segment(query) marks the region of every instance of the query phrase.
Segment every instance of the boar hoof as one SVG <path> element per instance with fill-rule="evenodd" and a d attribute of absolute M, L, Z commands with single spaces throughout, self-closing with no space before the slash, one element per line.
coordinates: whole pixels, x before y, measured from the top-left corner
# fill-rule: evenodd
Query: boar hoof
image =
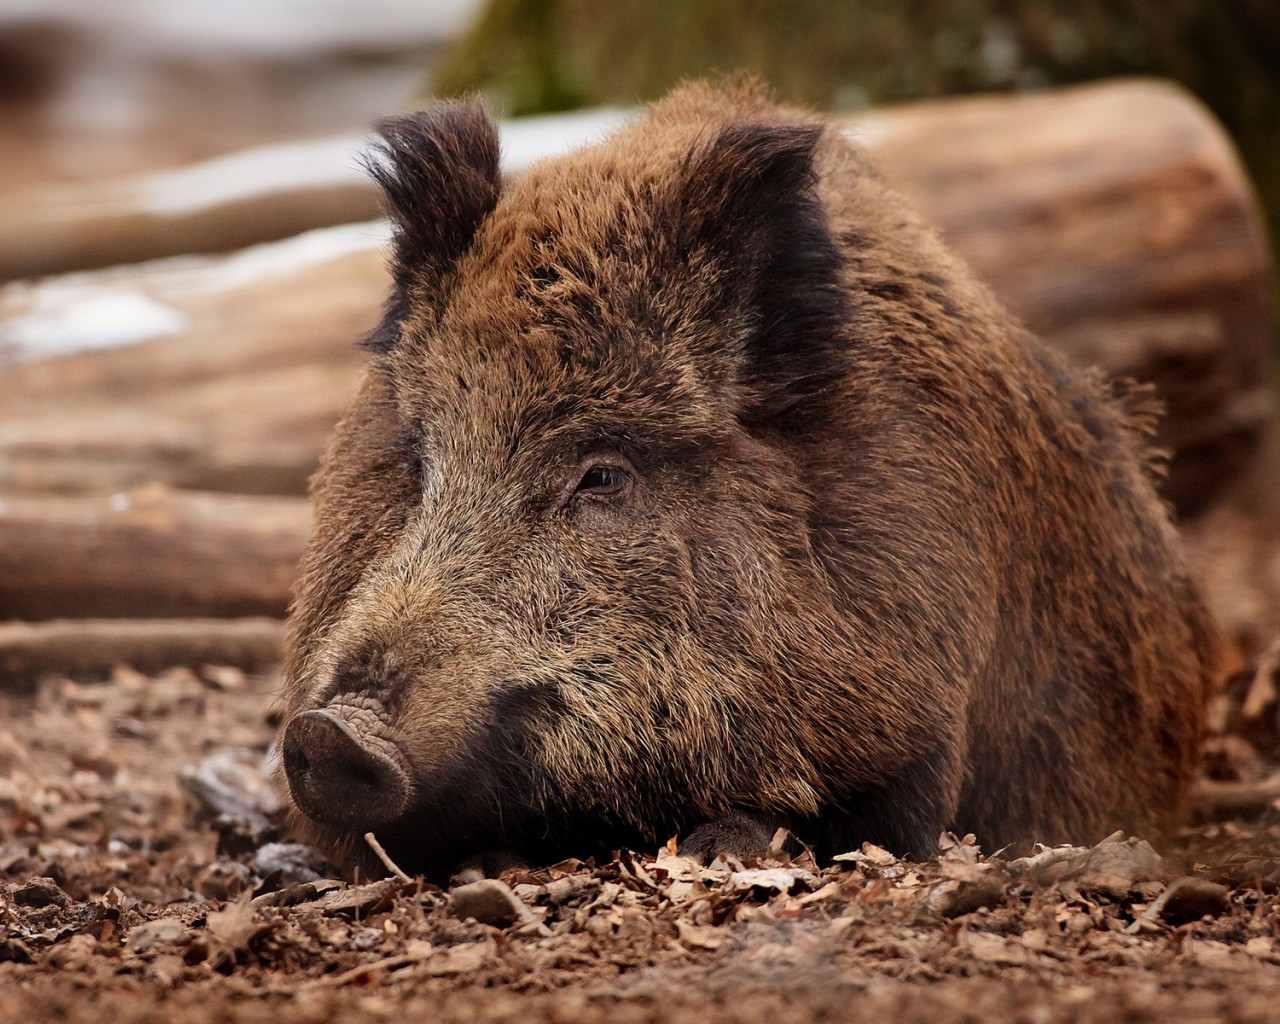
<path fill-rule="evenodd" d="M 468 858 L 456 867 L 450 878 L 450 888 L 473 883 L 486 879 L 497 879 L 503 872 L 514 869 L 530 867 L 530 863 L 524 856 L 509 850 L 493 850 L 478 853 Z"/>
<path fill-rule="evenodd" d="M 391 751 L 361 740 L 348 724 L 329 711 L 313 710 L 299 715 L 290 722 L 283 739 L 283 760 L 293 798 L 303 813 L 319 822 L 351 829 L 360 832 L 377 828 L 397 819 L 408 804 L 409 790 L 408 772 Z"/>
<path fill-rule="evenodd" d="M 694 829 L 679 845 L 679 854 L 706 864 L 721 854 L 728 854 L 743 860 L 762 857 L 768 850 L 775 830 L 759 819 L 743 813 L 734 813 L 704 824 Z"/>

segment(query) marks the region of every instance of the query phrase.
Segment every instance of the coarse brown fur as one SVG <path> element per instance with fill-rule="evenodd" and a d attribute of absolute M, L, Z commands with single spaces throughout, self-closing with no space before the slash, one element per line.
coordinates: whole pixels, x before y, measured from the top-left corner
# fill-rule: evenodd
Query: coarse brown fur
<path fill-rule="evenodd" d="M 413 779 L 410 809 L 378 835 L 405 867 L 441 874 L 470 853 L 508 847 L 536 859 L 585 854 L 692 833 L 714 848 L 736 821 L 767 831 L 783 824 L 827 854 L 870 840 L 903 854 L 926 855 L 942 830 L 974 831 L 985 845 L 1095 840 L 1117 827 L 1148 832 L 1178 820 L 1194 769 L 1217 641 L 1152 481 L 1146 417 L 1093 374 L 1074 372 L 1023 330 L 865 163 L 846 136 L 811 115 L 775 106 L 756 84 L 686 85 L 606 141 L 499 182 L 495 130 L 478 106 L 452 103 L 388 122 L 376 166 L 396 229 L 395 288 L 360 394 L 333 438 L 313 487 L 317 521 L 293 607 L 287 670 L 287 711 L 331 707 L 402 752 Z M 352 838 L 320 821 L 317 834 L 337 848 Z"/>

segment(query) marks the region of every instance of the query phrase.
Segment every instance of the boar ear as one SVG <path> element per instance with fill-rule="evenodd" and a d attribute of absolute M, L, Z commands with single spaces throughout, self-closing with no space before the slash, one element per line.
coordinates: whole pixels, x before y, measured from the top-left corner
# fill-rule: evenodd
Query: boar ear
<path fill-rule="evenodd" d="M 706 295 L 707 313 L 718 323 L 732 322 L 746 313 L 748 327 L 741 378 L 746 397 L 745 419 L 758 422 L 785 414 L 825 388 L 841 369 L 841 335 L 846 299 L 840 283 L 841 255 L 829 231 L 826 211 L 816 191 L 815 151 L 824 131 L 823 125 L 746 124 L 727 125 L 710 145 L 693 155 L 681 185 L 677 249 L 683 262 L 704 264 L 691 277 L 715 283 Z"/>
<path fill-rule="evenodd" d="M 378 123 L 379 143 L 366 159 L 366 166 L 385 193 L 385 206 L 393 228 L 394 256 L 393 271 L 397 287 L 403 294 L 415 281 L 435 290 L 470 244 L 481 222 L 495 207 L 500 189 L 498 130 L 479 103 L 451 101 L 415 113 L 388 118 Z"/>

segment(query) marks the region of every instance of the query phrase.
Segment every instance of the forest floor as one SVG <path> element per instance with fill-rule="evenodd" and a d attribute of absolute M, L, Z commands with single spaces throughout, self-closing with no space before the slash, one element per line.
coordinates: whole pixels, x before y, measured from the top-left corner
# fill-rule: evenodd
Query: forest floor
<path fill-rule="evenodd" d="M 1057 849 L 1019 860 L 984 857 L 970 841 L 947 839 L 938 858 L 914 865 L 870 846 L 822 867 L 782 852 L 760 864 L 719 863 L 704 869 L 663 849 L 625 853 L 603 866 L 571 862 L 449 892 L 413 880 L 338 881 L 319 857 L 283 834 L 266 758 L 275 726 L 269 711 L 277 678 L 250 678 L 230 669 L 176 670 L 151 679 L 122 669 L 105 681 L 46 680 L 33 694 L 0 694 L 0 1021 L 293 1022 L 336 1020 L 573 1021 L 944 1021 L 1273 1021 L 1280 1017 L 1280 813 L 1265 801 L 1232 820 L 1201 821 L 1158 852 L 1141 840 L 1113 837 L 1092 848 Z M 1269 775 L 1271 751 L 1258 731 L 1217 736 L 1208 769 L 1227 787 Z M 1275 685 L 1248 688 L 1255 722 L 1275 720 Z M 1239 720 L 1238 702 L 1218 708 L 1218 725 Z"/>

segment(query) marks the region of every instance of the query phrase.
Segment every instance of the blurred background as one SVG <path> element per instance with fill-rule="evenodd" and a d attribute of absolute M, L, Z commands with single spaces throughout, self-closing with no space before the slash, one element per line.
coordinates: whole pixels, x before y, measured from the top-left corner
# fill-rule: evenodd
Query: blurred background
<path fill-rule="evenodd" d="M 784 99 L 847 114 L 873 105 L 973 93 L 1035 90 L 1123 75 L 1155 75 L 1175 80 L 1209 106 L 1240 148 L 1273 228 L 1280 218 L 1280 6 L 1269 0 L 791 0 L 616 0 L 207 0 L 1 0 L 0 5 L 0 184 L 46 177 L 82 178 L 178 164 L 258 143 L 364 130 L 376 116 L 434 95 L 481 93 L 509 117 L 607 105 L 626 107 L 658 97 L 683 77 L 746 69 L 764 76 Z"/>
<path fill-rule="evenodd" d="M 622 0 L 609 4 L 580 0 L 494 0 L 428 77 L 431 91 L 448 94 L 479 90 L 516 114 L 655 99 L 681 78 L 743 67 L 764 76 L 787 99 L 829 111 L 853 112 L 871 105 L 980 92 L 1031 90 L 1121 75 L 1157 75 L 1175 80 L 1203 100 L 1230 131 L 1254 175 L 1273 226 L 1280 222 L 1280 8 L 1273 0 L 796 0 L 786 3 L 763 0 Z"/>
<path fill-rule="evenodd" d="M 358 165 L 369 127 L 378 117 L 444 96 L 481 93 L 501 120 L 506 172 L 600 135 L 684 77 L 748 70 L 767 79 L 783 99 L 832 112 L 1006 302 L 1074 361 L 1153 383 L 1170 411 L 1159 440 L 1173 454 L 1166 488 L 1232 638 L 1235 667 L 1258 664 L 1280 634 L 1280 447 L 1275 429 L 1275 273 L 1270 240 L 1280 225 L 1280 6 L 1272 0 L 700 0 L 0 0 L 0 623 L 117 622 L 117 641 L 94 640 L 84 658 L 171 661 L 251 615 L 273 624 L 246 647 L 272 657 L 308 519 L 305 483 L 361 369 L 351 341 L 374 323 L 386 287 L 378 200 Z M 74 648 L 75 628 L 17 654 L 0 636 L 0 673 L 29 676 Z M 163 641 L 137 624 L 197 618 L 226 628 Z"/>
<path fill-rule="evenodd" d="M 0 961 L 36 959 L 56 998 L 4 1019 L 101 1019 L 150 988 L 180 1006 L 179 984 L 220 975 L 262 1013 L 322 1013 L 349 983 L 366 1012 L 376 991 L 447 991 L 455 972 L 527 990 L 526 945 L 502 942 L 517 958 L 453 959 L 499 947 L 423 921 L 435 896 L 398 897 L 398 934 L 378 882 L 296 927 L 235 897 L 288 901 L 330 869 L 291 839 L 272 778 L 285 613 L 311 520 L 306 483 L 364 368 L 354 341 L 377 323 L 388 284 L 378 197 L 359 164 L 375 120 L 441 96 L 480 92 L 500 119 L 505 173 L 600 136 L 683 77 L 749 71 L 767 79 L 783 99 L 828 111 L 1005 303 L 1072 362 L 1152 384 L 1167 409 L 1157 441 L 1171 456 L 1163 487 L 1229 642 L 1225 678 L 1213 694 L 1204 773 L 1193 795 L 1202 863 L 1223 864 L 1235 892 L 1208 899 L 1180 878 L 1157 897 L 1147 881 L 1097 898 L 1074 869 L 1045 907 L 1085 958 L 1082 972 L 1011 940 L 956 919 L 945 935 L 985 939 L 959 963 L 969 982 L 1042 961 L 1056 992 L 1067 973 L 1126 992 L 1094 969 L 1156 964 L 1178 997 L 1203 983 L 1235 996 L 1243 959 L 1276 960 L 1274 901 L 1280 833 L 1280 493 L 1274 241 L 1280 228 L 1280 0 L 0 0 Z M 602 922 L 627 944 L 599 947 L 608 978 L 650 962 L 652 941 L 685 958 L 669 915 L 636 931 L 595 916 L 582 940 Z M 983 888 L 965 845 L 951 847 L 946 883 L 912 881 L 883 897 L 898 922 L 907 891 L 964 904 Z M 920 975 L 923 933 L 912 923 L 907 984 Z M 862 857 L 870 880 L 858 901 L 890 878 L 882 860 Z M 574 886 L 567 906 L 594 913 L 608 902 Z M 200 988 L 187 996 L 224 1010 L 232 990 Z M 566 945 L 555 955 L 578 980 L 587 961 Z M 1123 996 L 1133 1008 L 1152 1002 L 1146 980 Z M 1107 954 L 1096 932 L 1130 922 Z M 261 1002 L 295 978 L 300 999 Z M 714 920 L 749 923 L 721 902 Z M 829 938 L 855 948 L 857 927 Z"/>

